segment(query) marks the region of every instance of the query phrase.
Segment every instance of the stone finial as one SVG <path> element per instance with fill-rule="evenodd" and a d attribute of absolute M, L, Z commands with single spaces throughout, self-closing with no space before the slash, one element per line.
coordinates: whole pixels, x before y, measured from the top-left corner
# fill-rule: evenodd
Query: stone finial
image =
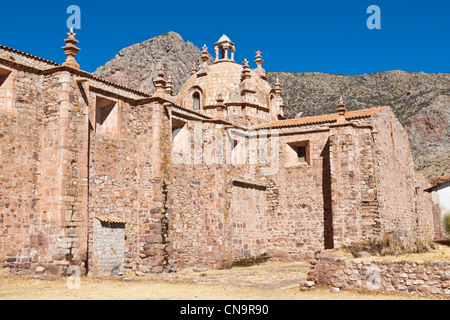
<path fill-rule="evenodd" d="M 169 76 L 167 83 L 166 81 L 165 89 L 165 93 L 170 96 L 172 96 L 173 92 L 173 84 L 171 76 Z"/>
<path fill-rule="evenodd" d="M 163 78 L 164 78 L 165 74 L 165 69 L 164 67 L 160 67 L 159 69 L 158 67 L 157 75 L 158 73 L 158 77 Z"/>
<path fill-rule="evenodd" d="M 193 74 L 197 73 L 198 69 L 197 65 L 195 62 L 191 71 L 191 75 L 195 75 Z"/>
<path fill-rule="evenodd" d="M 79 43 L 79 41 L 75 39 L 75 37 L 76 33 L 74 33 L 72 28 L 71 28 L 69 33 L 67 33 L 68 37 L 68 38 L 64 40 L 66 42 L 66 46 L 62 47 L 64 51 L 67 58 L 65 62 L 62 64 L 65 66 L 69 66 L 76 69 L 80 69 L 80 65 L 76 62 L 75 57 L 81 49 L 77 48 L 77 43 Z"/>
<path fill-rule="evenodd" d="M 345 119 L 345 115 L 346 111 L 344 100 L 342 96 L 341 96 L 338 103 L 337 108 L 338 117 L 337 122 L 338 124 L 345 123 L 348 121 Z"/>
<path fill-rule="evenodd" d="M 221 93 L 219 93 L 216 99 L 216 103 L 217 117 L 225 120 L 226 116 L 225 113 L 226 107 L 224 103 L 224 99 Z"/>
<path fill-rule="evenodd" d="M 277 97 L 281 97 L 282 95 L 282 90 L 280 84 L 278 76 L 276 79 L 276 83 L 274 89 L 275 93 Z"/>
<path fill-rule="evenodd" d="M 216 99 L 217 105 L 223 105 L 224 101 L 223 95 L 220 93 L 219 93 Z"/>
<path fill-rule="evenodd" d="M 261 53 L 259 50 L 256 53 L 256 58 L 255 62 L 257 66 L 257 68 L 262 68 L 262 65 L 264 61 L 262 58 Z"/>
<path fill-rule="evenodd" d="M 246 81 L 244 80 L 251 78 L 251 73 L 249 65 L 249 63 L 246 58 L 243 63 L 242 80 L 242 81 Z"/>
<path fill-rule="evenodd" d="M 275 95 L 276 98 L 275 99 L 276 105 L 281 115 L 283 115 L 284 111 L 284 101 L 282 97 L 282 91 L 281 87 L 278 76 L 276 79 L 276 82 L 273 91 Z"/>
<path fill-rule="evenodd" d="M 255 70 L 255 71 L 262 79 L 267 80 L 266 72 L 265 71 L 262 67 L 264 60 L 262 59 L 261 52 L 258 50 L 256 53 L 256 58 L 255 62 L 257 66 L 257 67 Z"/>
<path fill-rule="evenodd" d="M 201 58 L 202 62 L 202 66 L 201 67 L 203 70 L 206 69 L 208 60 L 209 60 L 208 48 L 205 43 L 202 49 Z"/>
<path fill-rule="evenodd" d="M 338 105 L 337 111 L 339 115 L 345 115 L 346 109 L 345 110 L 345 105 L 342 95 L 339 100 Z"/>
<path fill-rule="evenodd" d="M 208 48 L 206 45 L 206 43 L 202 48 L 202 52 L 201 56 L 203 61 L 205 60 L 207 61 L 209 59 Z"/>
<path fill-rule="evenodd" d="M 164 93 L 165 86 L 166 82 L 164 78 L 165 74 L 165 71 L 163 67 L 162 67 L 158 69 L 157 77 L 154 81 L 154 82 L 156 89 L 155 95 L 160 95 L 161 97 Z"/>

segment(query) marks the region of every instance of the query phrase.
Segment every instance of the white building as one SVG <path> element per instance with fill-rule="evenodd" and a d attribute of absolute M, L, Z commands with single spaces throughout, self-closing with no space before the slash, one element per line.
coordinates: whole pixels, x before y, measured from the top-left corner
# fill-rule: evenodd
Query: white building
<path fill-rule="evenodd" d="M 439 177 L 429 179 L 432 186 L 427 190 L 432 193 L 433 203 L 437 205 L 438 204 L 440 209 L 441 215 L 450 214 L 450 175 L 447 176 Z"/>

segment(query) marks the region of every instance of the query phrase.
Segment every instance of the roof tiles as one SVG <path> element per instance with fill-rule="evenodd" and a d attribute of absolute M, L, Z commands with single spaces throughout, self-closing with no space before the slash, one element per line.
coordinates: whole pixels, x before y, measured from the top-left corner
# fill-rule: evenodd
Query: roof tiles
<path fill-rule="evenodd" d="M 331 122 L 336 122 L 339 116 L 336 112 L 336 114 L 328 114 L 316 116 L 300 118 L 295 119 L 281 120 L 255 127 L 255 129 L 261 129 L 278 128 L 298 126 L 305 125 L 322 123 Z M 368 117 L 387 109 L 389 107 L 379 107 L 381 108 L 367 109 L 363 110 L 351 111 L 345 113 L 345 120 L 354 119 Z"/>
<path fill-rule="evenodd" d="M 120 224 L 126 224 L 126 221 L 120 218 L 116 217 L 100 216 L 96 216 L 96 220 L 97 219 L 101 222 L 105 223 Z"/>

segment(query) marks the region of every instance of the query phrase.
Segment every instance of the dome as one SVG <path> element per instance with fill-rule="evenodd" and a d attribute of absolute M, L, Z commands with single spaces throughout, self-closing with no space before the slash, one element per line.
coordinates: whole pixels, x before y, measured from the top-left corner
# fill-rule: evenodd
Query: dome
<path fill-rule="evenodd" d="M 176 104 L 188 108 L 194 108 L 192 95 L 198 92 L 202 97 L 201 106 L 205 107 L 212 106 L 216 106 L 219 94 L 223 98 L 225 105 L 240 105 L 245 102 L 267 108 L 269 108 L 269 96 L 272 89 L 269 83 L 261 78 L 255 71 L 250 70 L 250 76 L 245 85 L 246 89 L 254 92 L 253 97 L 250 101 L 244 100 L 245 96 L 242 92 L 244 85 L 242 78 L 244 67 L 232 61 L 219 61 L 192 75 L 187 81 L 180 90 L 176 100 Z"/>
<path fill-rule="evenodd" d="M 203 47 L 202 58 L 203 62 L 199 70 L 193 70 L 191 76 L 181 88 L 175 102 L 178 106 L 200 111 L 214 118 L 219 118 L 243 125 L 259 124 L 270 121 L 277 120 L 279 116 L 283 114 L 283 102 L 278 81 L 274 89 L 267 81 L 267 77 L 262 66 L 263 61 L 259 51 L 255 52 L 257 69 L 251 70 L 246 59 L 242 66 L 234 61 L 235 44 L 224 34 L 215 45 L 216 60 L 212 65 L 208 65 L 209 56 L 206 45 Z"/>

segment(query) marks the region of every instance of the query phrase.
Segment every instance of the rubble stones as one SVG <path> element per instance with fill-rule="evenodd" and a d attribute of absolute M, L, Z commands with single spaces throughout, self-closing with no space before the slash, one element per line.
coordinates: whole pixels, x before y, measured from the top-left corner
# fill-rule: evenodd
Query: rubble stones
<path fill-rule="evenodd" d="M 38 266 L 35 270 L 36 273 L 43 273 L 45 270 L 45 268 L 41 266 Z"/>
<path fill-rule="evenodd" d="M 338 258 L 330 259 L 328 255 L 321 254 L 318 258 L 315 264 L 311 266 L 311 270 L 308 275 L 308 280 L 313 281 L 317 284 L 322 284 L 348 290 L 357 289 L 365 289 L 385 291 L 414 292 L 422 296 L 445 295 L 449 295 L 450 281 L 441 281 L 443 275 L 450 273 L 450 262 L 414 261 L 361 260 L 353 259 L 349 259 L 343 260 Z"/>
<path fill-rule="evenodd" d="M 371 254 L 365 251 L 360 251 L 362 252 L 357 252 L 356 255 L 357 259 L 358 258 L 370 257 L 371 255 Z"/>

